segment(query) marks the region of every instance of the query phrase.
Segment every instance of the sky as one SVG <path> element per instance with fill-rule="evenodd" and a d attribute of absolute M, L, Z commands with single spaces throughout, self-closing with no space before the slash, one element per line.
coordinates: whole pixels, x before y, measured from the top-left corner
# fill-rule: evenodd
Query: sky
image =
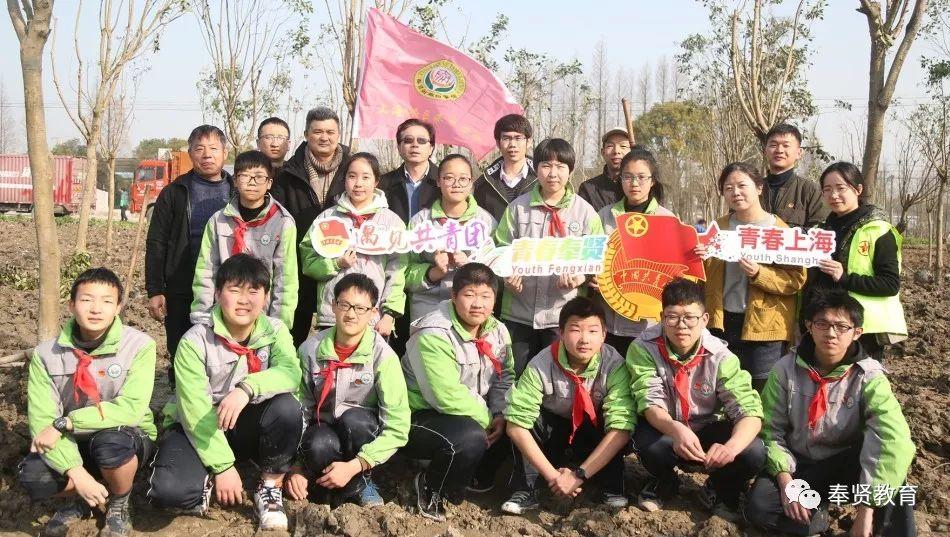
<path fill-rule="evenodd" d="M 485 33 L 497 13 L 503 12 L 510 18 L 509 31 L 501 47 L 539 51 L 561 60 L 581 59 L 587 73 L 597 42 L 603 39 L 612 73 L 624 67 L 638 72 L 646 62 L 654 66 L 660 57 L 676 55 L 681 40 L 691 34 L 712 32 L 707 14 L 699 2 L 692 0 L 604 0 L 581 2 L 574 0 L 455 0 L 442 10 L 450 35 L 468 35 L 470 41 Z M 823 19 L 813 26 L 815 50 L 806 76 L 820 114 L 806 126 L 816 131 L 826 150 L 839 157 L 848 158 L 853 151 L 847 133 L 863 129 L 862 117 L 866 114 L 869 38 L 865 17 L 855 11 L 858 0 L 831 0 Z M 129 148 L 143 138 L 186 137 L 191 128 L 204 121 L 195 80 L 209 62 L 194 17 L 187 15 L 172 24 L 162 37 L 160 51 L 147 57 L 138 95 Z M 22 132 L 22 91 L 17 39 L 5 15 L 0 26 L 0 49 L 9 52 L 0 56 L 0 77 L 7 100 Z M 901 112 L 926 99 L 919 59 L 927 45 L 918 41 L 903 69 L 892 110 Z M 55 43 L 56 62 L 64 81 L 75 72 L 71 41 L 76 7 L 75 0 L 57 1 L 54 12 L 59 36 Z M 55 94 L 47 57 L 44 100 L 47 104 L 48 135 L 51 145 L 79 135 Z M 81 42 L 81 50 L 91 59 L 96 52 L 98 31 L 95 13 L 90 9 L 78 19 L 79 34 L 92 37 Z M 309 73 L 301 89 L 315 107 L 326 83 L 321 72 Z M 834 108 L 835 99 L 847 101 L 855 107 L 850 114 Z M 314 2 L 317 8 L 312 21 L 314 27 L 326 20 L 321 12 L 322 2 Z M 896 143 L 890 138 L 885 140 L 885 160 L 890 159 Z M 901 130 L 896 121 L 887 125 L 890 137 Z"/>

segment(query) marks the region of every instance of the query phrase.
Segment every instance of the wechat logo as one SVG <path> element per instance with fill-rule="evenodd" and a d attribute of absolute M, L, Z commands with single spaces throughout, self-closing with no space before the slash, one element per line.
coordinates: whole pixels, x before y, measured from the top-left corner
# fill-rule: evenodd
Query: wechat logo
<path fill-rule="evenodd" d="M 814 509 L 819 506 L 821 499 L 820 494 L 816 491 L 811 489 L 809 484 L 805 480 L 799 479 L 794 479 L 786 485 L 785 490 L 786 497 L 792 502 L 798 502 L 803 507 L 807 509 Z"/>

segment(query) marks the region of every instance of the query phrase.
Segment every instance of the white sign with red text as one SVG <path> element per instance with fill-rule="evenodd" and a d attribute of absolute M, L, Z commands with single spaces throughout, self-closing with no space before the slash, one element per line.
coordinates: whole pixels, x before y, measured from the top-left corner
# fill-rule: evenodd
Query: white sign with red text
<path fill-rule="evenodd" d="M 798 227 L 786 228 L 771 226 L 740 225 L 734 230 L 721 230 L 716 222 L 712 222 L 707 231 L 699 235 L 699 242 L 707 247 L 706 259 L 713 257 L 731 262 L 744 258 L 760 263 L 789 265 L 810 267 L 817 266 L 820 260 L 830 259 L 836 247 L 834 232 L 816 228 L 805 231 Z"/>

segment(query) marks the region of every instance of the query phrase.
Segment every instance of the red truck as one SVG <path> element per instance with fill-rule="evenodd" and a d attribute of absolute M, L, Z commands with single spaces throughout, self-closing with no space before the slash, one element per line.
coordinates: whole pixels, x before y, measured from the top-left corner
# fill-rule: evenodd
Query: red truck
<path fill-rule="evenodd" d="M 33 188 L 30 164 L 28 155 L 0 155 L 0 211 L 11 211 L 30 212 L 33 207 Z M 63 156 L 54 156 L 54 210 L 56 215 L 64 215 L 79 211 L 86 168 L 86 159 L 81 157 Z"/>
<path fill-rule="evenodd" d="M 161 151 L 158 159 L 148 159 L 140 161 L 136 168 L 130 192 L 130 210 L 135 214 L 139 214 L 144 203 L 147 217 L 151 216 L 151 209 L 162 189 L 179 176 L 191 170 L 193 166 L 187 151 Z"/>

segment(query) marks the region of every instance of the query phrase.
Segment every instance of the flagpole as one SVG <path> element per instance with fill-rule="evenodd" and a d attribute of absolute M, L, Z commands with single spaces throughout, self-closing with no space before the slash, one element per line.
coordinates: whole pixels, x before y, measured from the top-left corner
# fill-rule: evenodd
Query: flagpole
<path fill-rule="evenodd" d="M 350 148 L 351 154 L 356 152 L 354 144 L 358 144 L 359 112 L 360 95 L 362 88 L 367 52 L 366 42 L 370 31 L 368 18 L 364 14 L 363 17 L 365 28 L 364 39 L 361 45 L 361 58 L 357 72 L 356 94 L 354 100 L 354 106 L 353 123 L 350 130 L 350 138 L 348 144 Z"/>

